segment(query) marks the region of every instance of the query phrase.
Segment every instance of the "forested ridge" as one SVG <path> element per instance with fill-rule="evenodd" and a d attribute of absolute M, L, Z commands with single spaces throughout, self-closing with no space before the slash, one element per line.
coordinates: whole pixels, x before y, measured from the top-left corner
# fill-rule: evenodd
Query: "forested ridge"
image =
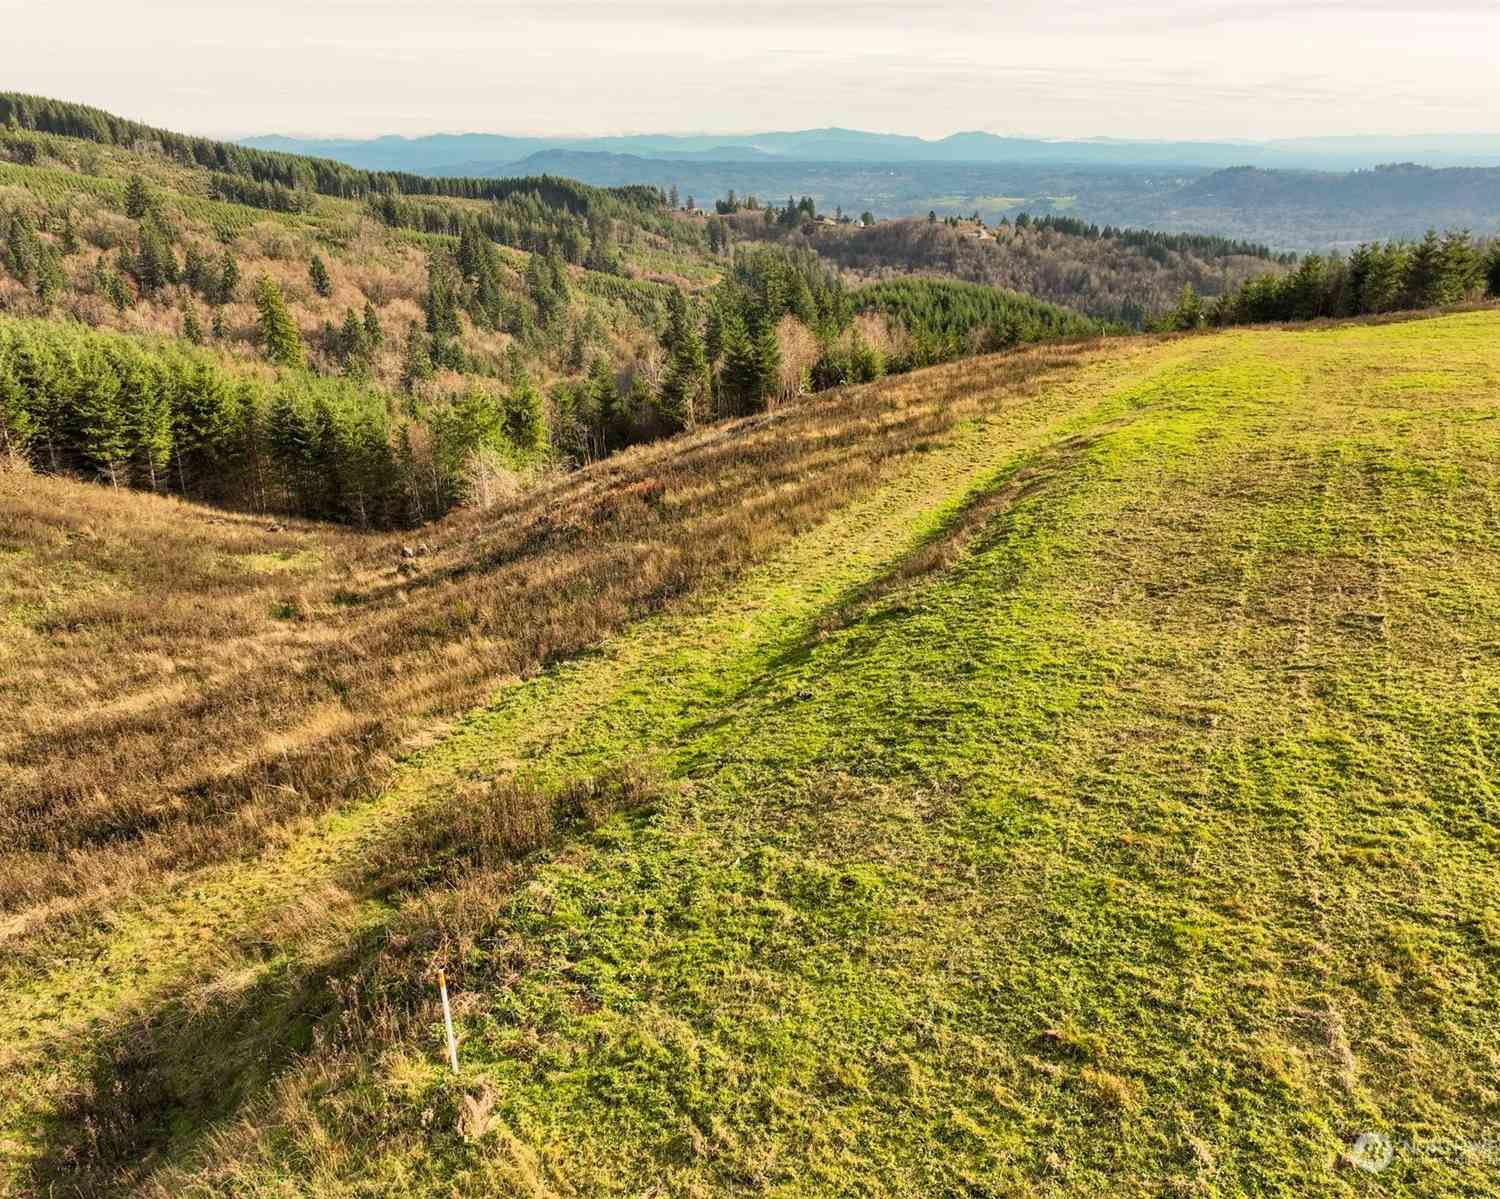
<path fill-rule="evenodd" d="M 581 463 L 709 422 L 769 410 L 799 395 L 1013 346 L 1128 329 L 1356 315 L 1446 304 L 1500 290 L 1496 248 L 1459 233 L 1299 260 L 1237 239 L 1100 226 L 1062 215 L 880 222 L 819 213 L 809 196 L 772 207 L 730 194 L 707 219 L 652 188 L 598 189 L 563 179 L 447 180 L 378 172 L 158 130 L 80 105 L 0 95 L 0 296 L 0 449 L 33 467 L 247 508 L 382 526 L 422 523 L 462 503 L 488 504 L 538 466 Z"/>
<path fill-rule="evenodd" d="M 762 219 L 759 213 L 739 212 L 725 218 L 740 235 L 806 245 L 853 275 L 874 280 L 911 274 L 934 274 L 1026 294 L 1129 328 L 1140 328 L 1172 304 L 1187 283 L 1200 294 L 1215 296 L 1269 269 L 1282 269 L 1293 259 L 1258 244 L 1195 234 L 1169 234 L 1099 225 L 1063 216 L 1020 216 L 989 225 L 974 219 L 909 219 L 864 223 L 803 220 L 790 224 Z"/>
<path fill-rule="evenodd" d="M 704 228 L 651 188 L 597 189 L 550 177 L 452 182 L 382 174 L 169 133 L 80 106 L 7 97 L 0 170 L 0 309 L 10 315 L 0 347 L 0 447 L 36 468 L 248 508 L 381 526 L 420 523 L 465 502 L 490 503 L 537 466 L 583 462 L 712 420 L 759 412 L 800 394 L 1021 343 L 1097 332 L 1097 323 L 1019 295 L 932 280 L 870 289 L 851 287 L 838 267 L 799 245 L 737 246 L 723 221 Z"/>

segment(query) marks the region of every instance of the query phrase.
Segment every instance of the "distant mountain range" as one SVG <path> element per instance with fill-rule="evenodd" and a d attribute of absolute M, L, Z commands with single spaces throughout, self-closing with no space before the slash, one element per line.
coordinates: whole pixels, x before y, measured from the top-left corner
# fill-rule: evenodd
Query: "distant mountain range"
<path fill-rule="evenodd" d="M 983 132 L 959 132 L 937 140 L 836 128 L 742 135 L 629 135 L 587 138 L 518 137 L 490 134 L 437 134 L 415 138 L 389 136 L 359 140 L 300 139 L 273 135 L 243 139 L 244 145 L 333 158 L 368 169 L 444 174 L 482 169 L 486 174 L 540 152 L 559 151 L 633 155 L 660 161 L 1005 164 L 1129 167 L 1153 166 L 1211 168 L 1242 166 L 1335 170 L 1352 170 L 1400 160 L 1432 166 L 1500 166 L 1500 135 L 1340 136 L 1253 142 L 1150 141 L 1113 139 L 1057 140 L 1005 137 Z"/>
<path fill-rule="evenodd" d="M 988 221 L 1020 213 L 1064 213 L 1092 222 L 1178 232 L 1215 233 L 1300 252 L 1349 247 L 1365 240 L 1420 236 L 1427 228 L 1468 228 L 1479 236 L 1500 236 L 1500 135 L 1413 138 L 1337 137 L 1251 143 L 1093 141 L 1057 142 L 962 133 L 935 140 L 826 128 L 745 138 L 642 136 L 552 140 L 477 134 L 343 141 L 308 141 L 276 137 L 251 138 L 243 144 L 331 158 L 368 169 L 460 176 L 562 176 L 601 186 L 645 184 L 693 198 L 704 209 L 731 192 L 779 204 L 786 196 L 812 196 L 820 211 L 872 212 L 878 217 L 981 214 Z"/>

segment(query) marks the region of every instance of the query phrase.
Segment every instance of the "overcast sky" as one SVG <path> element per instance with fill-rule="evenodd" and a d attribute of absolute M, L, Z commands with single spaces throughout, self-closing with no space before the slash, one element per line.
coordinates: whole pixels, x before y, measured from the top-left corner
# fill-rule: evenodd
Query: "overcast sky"
<path fill-rule="evenodd" d="M 86 102 L 181 131 L 234 136 L 268 132 L 355 136 L 460 131 L 554 134 L 645 132 L 742 132 L 835 125 L 934 136 L 965 129 L 1050 136 L 1252 138 L 1331 133 L 1491 132 L 1500 129 L 1500 0 L 1026 0 L 987 4 L 955 0 L 745 0 L 553 0 L 549 3 L 482 0 L 265 0 L 258 4 L 125 0 L 0 0 L 0 86 Z"/>

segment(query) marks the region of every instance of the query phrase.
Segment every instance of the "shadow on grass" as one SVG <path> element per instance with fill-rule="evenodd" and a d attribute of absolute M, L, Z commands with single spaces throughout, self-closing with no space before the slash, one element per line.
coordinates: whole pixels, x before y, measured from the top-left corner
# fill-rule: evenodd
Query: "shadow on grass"
<path fill-rule="evenodd" d="M 85 1049 L 86 1063 L 49 1118 L 25 1194 L 99 1196 L 137 1189 L 166 1160 L 190 1154 L 262 1097 L 284 1072 L 320 1049 L 391 1043 L 436 1018 L 432 971 L 437 964 L 462 974 L 465 953 L 535 863 L 620 812 L 645 813 L 665 792 L 665 784 L 648 768 L 629 763 L 549 789 L 512 779 L 496 780 L 460 797 L 457 804 L 433 805 L 369 847 L 356 876 L 345 880 L 344 905 L 332 900 L 299 952 L 246 961 L 218 979 L 146 1005 L 102 1034 Z M 339 922 L 358 905 L 368 914 L 372 900 L 387 905 L 374 921 Z M 293 938 L 266 934 L 262 946 Z"/>

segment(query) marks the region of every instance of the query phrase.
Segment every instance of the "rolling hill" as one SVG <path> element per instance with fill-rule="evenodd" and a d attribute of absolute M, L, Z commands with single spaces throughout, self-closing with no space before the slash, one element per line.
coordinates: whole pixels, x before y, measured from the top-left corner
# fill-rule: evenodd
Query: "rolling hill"
<path fill-rule="evenodd" d="M 1500 629 L 1500 313 L 1492 308 L 1413 320 L 1040 347 L 918 371 L 629 451 L 505 502 L 433 525 L 423 546 L 306 523 L 277 528 L 177 501 L 17 473 L 2 475 L 5 765 L 51 783 L 43 804 L 25 784 L 4 794 L 3 1155 L 18 1193 L 603 1195 L 608 1194 L 1493 1194 L 1492 1162 L 1431 1147 L 1480 1136 L 1495 1116 L 1500 929 L 1493 798 Z M 1377 1178 L 1356 1167 L 1350 1147 L 1366 1131 L 1393 1138 L 1395 1157 Z M 460 1068 L 446 1064 L 436 970 L 451 987 Z"/>

